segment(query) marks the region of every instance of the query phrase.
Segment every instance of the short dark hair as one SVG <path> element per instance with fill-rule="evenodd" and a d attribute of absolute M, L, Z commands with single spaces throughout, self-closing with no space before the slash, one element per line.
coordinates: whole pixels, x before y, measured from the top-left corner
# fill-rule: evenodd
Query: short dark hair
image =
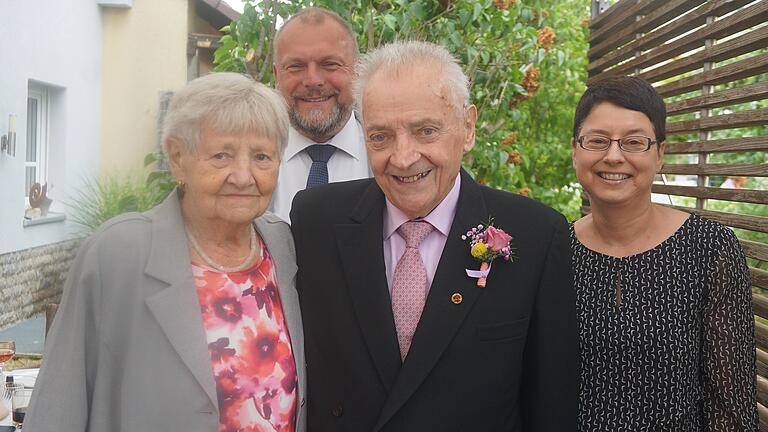
<path fill-rule="evenodd" d="M 352 42 L 353 56 L 356 60 L 359 55 L 359 49 L 355 33 L 351 26 L 347 21 L 334 11 L 320 7 L 309 6 L 302 9 L 289 17 L 277 31 L 273 39 L 273 58 L 277 59 L 277 42 L 284 29 L 292 22 L 297 20 L 305 24 L 316 25 L 322 24 L 326 18 L 331 20 L 338 24 L 347 35 Z"/>
<path fill-rule="evenodd" d="M 588 87 L 582 96 L 575 110 L 573 132 L 573 138 L 577 139 L 583 123 L 595 106 L 603 102 L 609 102 L 627 109 L 644 113 L 649 119 L 654 129 L 656 140 L 660 143 L 666 140 L 666 107 L 663 99 L 647 81 L 636 77 L 620 76 L 616 77 L 610 77 L 599 81 Z"/>

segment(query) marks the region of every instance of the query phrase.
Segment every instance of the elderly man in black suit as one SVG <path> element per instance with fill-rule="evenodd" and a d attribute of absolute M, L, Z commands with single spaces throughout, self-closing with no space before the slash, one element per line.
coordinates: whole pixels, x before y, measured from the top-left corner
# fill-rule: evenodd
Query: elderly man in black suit
<path fill-rule="evenodd" d="M 362 115 L 367 147 L 374 178 L 324 186 L 298 193 L 291 212 L 299 269 L 297 280 L 304 322 L 309 394 L 307 428 L 311 431 L 472 431 L 573 431 L 577 428 L 578 350 L 567 223 L 562 215 L 527 198 L 478 185 L 461 167 L 462 157 L 474 146 L 477 110 L 469 101 L 468 81 L 457 61 L 443 47 L 423 42 L 392 43 L 369 54 L 360 64 L 354 93 Z"/>

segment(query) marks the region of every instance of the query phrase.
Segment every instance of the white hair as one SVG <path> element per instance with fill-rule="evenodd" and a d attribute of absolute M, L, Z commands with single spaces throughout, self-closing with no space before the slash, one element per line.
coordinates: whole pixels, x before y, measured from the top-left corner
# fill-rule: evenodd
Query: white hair
<path fill-rule="evenodd" d="M 459 60 L 455 57 L 443 46 L 423 41 L 404 41 L 387 44 L 363 56 L 357 66 L 356 71 L 356 77 L 352 89 L 356 109 L 363 116 L 363 94 L 370 79 L 379 72 L 400 72 L 416 66 L 433 66 L 439 73 L 435 80 L 441 88 L 450 103 L 460 117 L 464 117 L 464 109 L 470 104 L 469 97 L 469 80 L 461 68 Z"/>
<path fill-rule="evenodd" d="M 173 96 L 163 123 L 162 141 L 165 145 L 168 139 L 176 139 L 182 142 L 188 151 L 194 150 L 199 144 L 203 128 L 209 128 L 218 133 L 228 134 L 255 133 L 277 142 L 280 159 L 287 144 L 289 120 L 285 101 L 277 92 L 255 81 L 250 77 L 242 74 L 227 72 L 211 73 L 211 74 L 192 80 Z"/>

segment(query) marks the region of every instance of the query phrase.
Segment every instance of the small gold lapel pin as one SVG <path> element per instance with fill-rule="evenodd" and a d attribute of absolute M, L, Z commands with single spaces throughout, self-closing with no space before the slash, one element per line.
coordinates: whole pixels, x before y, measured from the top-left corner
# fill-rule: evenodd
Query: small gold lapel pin
<path fill-rule="evenodd" d="M 458 305 L 458 304 L 462 303 L 463 299 L 462 295 L 460 293 L 456 292 L 451 296 L 451 300 L 454 304 Z"/>

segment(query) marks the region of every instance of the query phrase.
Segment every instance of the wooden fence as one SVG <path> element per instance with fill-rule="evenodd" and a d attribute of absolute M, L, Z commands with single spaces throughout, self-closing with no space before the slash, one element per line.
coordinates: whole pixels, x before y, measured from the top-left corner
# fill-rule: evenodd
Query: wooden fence
<path fill-rule="evenodd" d="M 622 74 L 639 76 L 651 82 L 665 99 L 669 115 L 667 128 L 668 140 L 667 155 L 660 179 L 654 186 L 655 200 L 692 213 L 697 213 L 735 228 L 748 258 L 753 279 L 753 307 L 756 317 L 758 405 L 761 431 L 768 431 L 768 269 L 768 142 L 768 0 L 620 0 L 610 5 L 604 0 L 593 0 L 588 71 L 590 84 L 605 77 Z M 722 187 L 740 185 L 744 180 L 747 187 Z"/>

